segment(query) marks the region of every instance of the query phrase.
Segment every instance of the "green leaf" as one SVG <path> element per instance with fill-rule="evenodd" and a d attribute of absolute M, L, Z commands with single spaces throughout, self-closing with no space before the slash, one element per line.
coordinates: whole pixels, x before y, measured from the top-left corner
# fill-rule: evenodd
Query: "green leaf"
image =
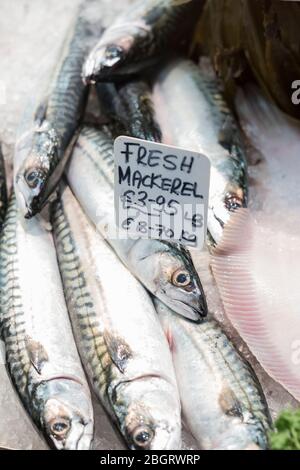
<path fill-rule="evenodd" d="M 275 431 L 271 432 L 269 436 L 270 445 L 273 450 L 300 450 L 300 409 L 296 410 L 297 411 L 288 410 L 281 413 L 275 423 Z"/>

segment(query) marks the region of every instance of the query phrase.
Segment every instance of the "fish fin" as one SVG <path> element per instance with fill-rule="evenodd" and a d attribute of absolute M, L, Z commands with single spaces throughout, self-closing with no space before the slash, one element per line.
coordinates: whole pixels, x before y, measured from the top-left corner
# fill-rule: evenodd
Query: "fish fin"
<path fill-rule="evenodd" d="M 265 145 L 270 139 L 272 143 L 275 138 L 281 141 L 286 128 L 287 118 L 271 100 L 266 97 L 263 93 L 256 85 L 249 84 L 243 88 L 239 88 L 236 94 L 235 105 L 240 124 L 245 134 L 256 149 L 264 148 Z"/>
<path fill-rule="evenodd" d="M 233 144 L 234 142 L 234 136 L 236 133 L 236 131 L 233 119 L 230 115 L 227 115 L 221 129 L 220 129 L 218 137 L 218 141 L 222 147 L 223 147 L 230 152 Z"/>
<path fill-rule="evenodd" d="M 45 119 L 46 117 L 48 104 L 48 100 L 47 99 L 40 103 L 35 113 L 34 119 L 37 123 L 40 126 Z"/>
<path fill-rule="evenodd" d="M 44 230 L 48 232 L 52 232 L 52 226 L 49 220 L 45 220 L 47 219 L 40 213 L 39 213 L 35 216 L 41 226 Z"/>
<path fill-rule="evenodd" d="M 26 336 L 25 340 L 26 346 L 27 351 L 29 355 L 30 361 L 33 366 L 40 375 L 44 364 L 44 363 L 48 361 L 48 355 L 45 349 L 42 344 L 37 341 L 33 340 L 30 336 Z"/>
<path fill-rule="evenodd" d="M 163 326 L 164 331 L 169 347 L 170 351 L 173 352 L 175 347 L 174 339 L 171 328 L 169 324 L 165 325 L 167 326 Z"/>
<path fill-rule="evenodd" d="M 132 352 L 130 348 L 126 342 L 121 338 L 112 334 L 106 330 L 104 332 L 104 338 L 111 358 L 114 363 L 121 373 L 125 372 L 128 360 L 132 357 Z"/>
<path fill-rule="evenodd" d="M 242 418 L 243 414 L 241 405 L 239 401 L 230 387 L 226 386 L 224 386 L 221 391 L 219 398 L 219 403 L 224 413 L 229 416 L 233 416 Z"/>

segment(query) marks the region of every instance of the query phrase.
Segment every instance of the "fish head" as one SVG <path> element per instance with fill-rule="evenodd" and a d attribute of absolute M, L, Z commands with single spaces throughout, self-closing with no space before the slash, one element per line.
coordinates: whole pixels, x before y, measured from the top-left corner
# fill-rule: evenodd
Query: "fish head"
<path fill-rule="evenodd" d="M 217 244 L 221 239 L 225 225 L 228 223 L 232 214 L 242 207 L 246 207 L 247 201 L 247 193 L 242 183 L 239 183 L 239 181 L 229 180 L 221 174 L 216 173 L 211 179 L 210 197 L 208 215 L 208 223 L 209 231 L 214 243 Z"/>
<path fill-rule="evenodd" d="M 131 396 L 131 403 L 128 408 L 124 423 L 123 431 L 131 449 L 134 450 L 171 450 L 180 449 L 181 441 L 181 428 L 180 407 L 179 400 L 177 400 L 176 392 L 172 386 L 166 381 L 158 377 L 146 377 L 142 379 L 131 383 L 127 391 Z"/>
<path fill-rule="evenodd" d="M 16 174 L 15 179 L 15 189 L 18 205 L 25 218 L 30 218 L 40 211 L 44 205 L 46 199 L 45 194 L 45 189 L 51 173 L 51 162 L 57 161 L 58 157 L 58 147 L 57 140 L 54 134 L 51 130 L 44 127 L 36 132 L 33 142 L 33 146 L 29 149 L 27 154 Z"/>
<path fill-rule="evenodd" d="M 155 285 L 155 292 L 157 296 L 161 300 L 173 310 L 188 319 L 197 322 L 207 315 L 207 306 L 204 292 L 198 275 L 196 271 L 191 257 L 188 251 L 183 246 L 173 243 L 164 242 L 166 249 L 156 254 L 157 260 L 156 264 Z"/>
<path fill-rule="evenodd" d="M 119 74 L 130 73 L 134 72 L 134 63 L 139 51 L 139 45 L 141 40 L 145 35 L 145 30 L 139 25 L 132 23 L 121 28 L 111 29 L 95 47 L 90 53 L 83 67 L 83 80 L 85 84 L 94 83 L 98 81 L 111 81 L 112 78 L 117 78 Z"/>
<path fill-rule="evenodd" d="M 56 379 L 49 382 L 51 391 L 48 398 L 45 403 L 41 417 L 41 422 L 42 426 L 50 440 L 58 450 L 86 450 L 90 449 L 93 437 L 93 414 L 89 392 L 86 388 L 78 382 L 68 379 Z"/>

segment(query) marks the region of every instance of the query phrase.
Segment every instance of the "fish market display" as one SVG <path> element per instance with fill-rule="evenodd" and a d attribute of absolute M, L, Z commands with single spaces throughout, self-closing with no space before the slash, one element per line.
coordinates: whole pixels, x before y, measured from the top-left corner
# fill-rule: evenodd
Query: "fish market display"
<path fill-rule="evenodd" d="M 243 126 L 251 143 L 258 151 L 257 160 L 252 171 L 252 177 L 256 185 L 256 192 L 261 197 L 253 198 L 251 212 L 246 209 L 237 212 L 225 229 L 223 239 L 214 252 L 212 266 L 228 317 L 269 375 L 284 386 L 296 399 L 300 400 L 300 344 L 299 340 L 300 324 L 300 296 L 299 291 L 300 267 L 300 233 L 299 229 L 300 211 L 299 170 L 300 134 L 300 126 L 290 120 L 255 89 L 251 88 L 238 96 L 237 106 Z M 257 182 L 258 175 L 263 177 L 259 185 Z"/>
<path fill-rule="evenodd" d="M 171 47 L 172 43 L 179 43 L 184 37 L 185 41 L 193 29 L 193 25 L 202 8 L 203 0 L 138 0 L 120 14 L 106 30 L 86 60 L 83 70 L 83 77 L 88 82 L 111 80 L 119 76 L 135 73 L 144 67 L 155 62 L 162 53 L 166 53 L 166 49 Z"/>
<path fill-rule="evenodd" d="M 180 405 L 175 377 L 168 345 L 158 322 L 153 305 L 146 291 L 128 271 L 86 217 L 69 189 L 65 187 L 61 200 L 54 204 L 53 217 L 54 235 L 65 292 L 74 330 L 81 356 L 95 391 L 109 413 L 117 423 L 120 430 L 131 449 L 149 449 L 153 450 L 178 449 L 180 445 Z"/>
<path fill-rule="evenodd" d="M 300 83 L 288 68 L 300 59 L 295 26 L 299 8 L 284 1 L 242 2 L 238 9 L 236 0 L 53 0 L 49 2 L 1 0 L 0 34 L 0 449 L 19 449 L 189 451 L 184 456 L 162 456 L 162 463 L 191 462 L 193 450 L 234 450 L 297 449 L 300 445 L 299 417 L 300 395 L 300 125 L 295 118 L 299 115 Z M 138 224 L 142 238 L 131 235 L 132 193 L 141 186 L 142 173 L 151 173 L 150 189 L 158 193 L 162 175 L 152 150 L 145 155 L 141 146 L 125 175 L 114 156 L 114 142 L 120 135 L 160 143 L 207 156 L 211 166 L 206 247 L 192 250 L 176 242 L 147 238 L 143 223 Z M 124 210 L 131 208 L 126 221 L 121 206 L 119 228 L 116 219 L 114 193 L 117 168 L 122 181 L 132 187 L 123 196 Z M 110 452 L 98 462 L 124 463 L 124 457 L 112 457 Z M 258 89 L 272 90 L 269 101 Z M 179 185 L 179 171 L 185 164 L 173 169 Z M 126 457 L 129 468 L 135 458 Z M 285 83 L 284 96 L 278 88 Z"/>
<path fill-rule="evenodd" d="M 266 402 L 257 380 L 249 365 L 243 360 L 216 322 L 210 318 L 198 325 L 181 318 L 156 299 L 155 304 L 161 322 L 170 344 L 182 405 L 183 419 L 202 449 L 229 450 L 251 450 L 267 448 L 267 432 L 269 428 L 269 418 Z"/>
<path fill-rule="evenodd" d="M 217 82 L 204 70 L 200 71 L 198 67 L 191 62 L 183 60 L 179 60 L 169 64 L 159 73 L 154 88 L 154 101 L 156 106 L 157 118 L 162 130 L 164 142 L 199 152 L 207 156 L 211 162 L 211 172 L 208 214 L 208 230 L 215 244 L 220 241 L 224 226 L 229 221 L 231 213 L 247 204 L 247 187 L 246 164 L 238 128 L 231 113 L 222 98 Z"/>
<path fill-rule="evenodd" d="M 67 170 L 67 176 L 72 190 L 79 201 L 85 212 L 98 229 L 112 246 L 122 260 L 131 271 L 144 285 L 147 289 L 177 312 L 193 320 L 197 320 L 206 315 L 207 311 L 205 298 L 200 281 L 194 267 L 189 253 L 183 246 L 158 240 L 144 239 L 117 238 L 115 234 L 111 238 L 109 232 L 114 225 L 113 202 L 113 175 L 114 171 L 113 142 L 104 132 L 92 128 L 84 127 L 79 137 Z"/>
<path fill-rule="evenodd" d="M 53 76 L 47 77 L 48 83 L 40 85 L 43 89 L 42 97 L 39 92 L 26 109 L 17 138 L 15 152 L 14 170 L 15 190 L 19 207 L 26 218 L 30 218 L 40 211 L 55 188 L 63 172 L 66 161 L 70 153 L 68 146 L 72 146 L 73 135 L 78 127 L 87 94 L 86 88 L 81 81 L 81 69 L 85 56 L 93 43 L 93 39 L 99 30 L 99 27 L 95 29 L 97 18 L 88 11 L 93 2 L 89 0 L 83 0 L 83 3 L 74 22 L 70 28 L 60 58 Z"/>
<path fill-rule="evenodd" d="M 2 152 L 1 145 L 0 146 L 0 232 L 2 227 L 6 211 L 7 205 L 7 195 L 6 176 L 5 165 Z"/>
<path fill-rule="evenodd" d="M 2 232 L 0 248 L 1 298 L 0 320 L 1 332 L 5 343 L 6 359 L 11 376 L 24 405 L 37 425 L 58 449 L 89 449 L 93 435 L 93 412 L 89 389 L 83 372 L 74 341 L 67 311 L 52 237 L 39 223 L 36 218 L 25 222 L 18 213 L 14 195 L 10 203 Z"/>
<path fill-rule="evenodd" d="M 102 111 L 107 115 L 121 127 L 121 132 L 133 137 L 147 140 L 161 142 L 161 131 L 155 119 L 155 115 L 153 107 L 151 92 L 147 82 L 140 80 L 135 80 L 119 86 L 111 83 L 107 84 L 102 83 L 97 85 L 97 91 Z M 122 132 L 122 126 L 124 127 L 124 131 Z"/>

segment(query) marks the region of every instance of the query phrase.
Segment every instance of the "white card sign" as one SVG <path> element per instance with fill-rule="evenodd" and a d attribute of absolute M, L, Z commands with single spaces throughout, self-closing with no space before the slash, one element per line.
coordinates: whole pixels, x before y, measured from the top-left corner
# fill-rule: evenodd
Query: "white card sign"
<path fill-rule="evenodd" d="M 201 249 L 204 244 L 207 224 L 207 217 L 210 171 L 210 163 L 207 157 L 199 153 L 162 144 L 124 136 L 120 136 L 114 142 L 115 167 L 115 192 L 114 196 L 116 224 L 122 237 L 126 236 L 142 238 L 156 238 L 179 242 L 183 244 Z"/>

